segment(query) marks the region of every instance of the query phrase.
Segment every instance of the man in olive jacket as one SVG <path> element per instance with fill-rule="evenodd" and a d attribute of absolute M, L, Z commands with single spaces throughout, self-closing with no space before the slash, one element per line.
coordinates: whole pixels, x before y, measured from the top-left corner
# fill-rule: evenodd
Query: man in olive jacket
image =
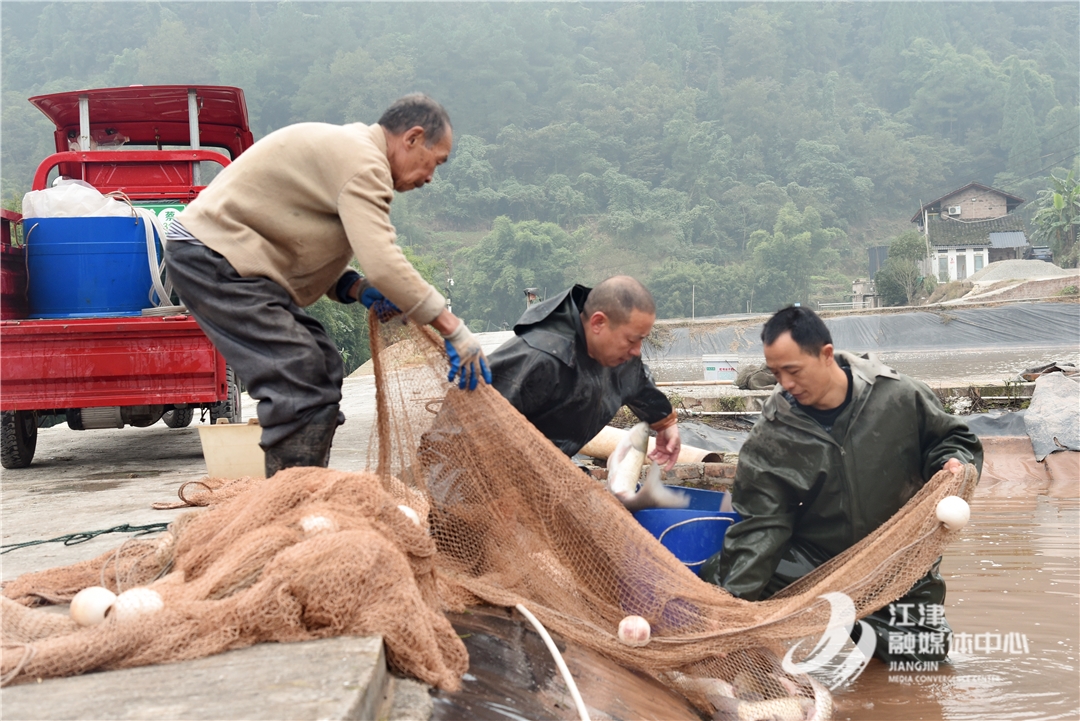
<path fill-rule="evenodd" d="M 762 415 L 740 451 L 733 493 L 733 506 L 744 518 L 727 532 L 723 550 L 702 566 L 701 577 L 746 600 L 762 600 L 772 595 L 865 537 L 890 518 L 940 469 L 962 472 L 963 464 L 975 464 L 981 471 L 982 449 L 979 440 L 960 419 L 947 413 L 929 387 L 873 360 L 833 350 L 831 335 L 819 317 L 808 309 L 789 306 L 766 322 L 762 335 L 767 365 L 778 379 L 778 387 L 765 404 Z M 865 619 L 878 635 L 875 654 L 885 660 L 934 661 L 945 659 L 951 633 L 942 613 L 946 587 L 935 565 L 903 598 Z"/>

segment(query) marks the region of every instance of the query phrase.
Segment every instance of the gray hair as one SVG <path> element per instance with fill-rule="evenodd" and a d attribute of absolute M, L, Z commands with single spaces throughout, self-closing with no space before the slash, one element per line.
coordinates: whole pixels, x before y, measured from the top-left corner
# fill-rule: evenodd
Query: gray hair
<path fill-rule="evenodd" d="M 425 132 L 425 145 L 432 146 L 440 141 L 448 129 L 452 128 L 448 113 L 440 103 L 422 93 L 411 93 L 396 100 L 383 114 L 377 123 L 392 135 L 401 135 L 413 127 L 420 126 Z"/>
<path fill-rule="evenodd" d="M 590 317 L 597 311 L 602 312 L 609 318 L 614 326 L 619 326 L 628 321 L 633 310 L 637 310 L 646 314 L 655 315 L 655 302 L 650 292 L 637 280 L 628 276 L 614 276 L 603 281 L 592 290 L 586 299 L 583 310 L 586 317 Z"/>

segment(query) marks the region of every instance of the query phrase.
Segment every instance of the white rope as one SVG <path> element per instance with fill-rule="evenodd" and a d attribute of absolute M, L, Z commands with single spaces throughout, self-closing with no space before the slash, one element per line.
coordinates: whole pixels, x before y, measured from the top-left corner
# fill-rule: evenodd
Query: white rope
<path fill-rule="evenodd" d="M 164 259 L 159 262 L 155 240 L 155 229 L 157 229 L 163 251 L 166 243 L 164 230 L 156 214 L 148 209 L 133 206 L 133 212 L 144 221 L 144 226 L 147 248 L 147 254 L 152 284 L 152 289 L 150 297 L 152 304 L 156 306 L 166 306 L 170 304 L 170 293 L 161 282 L 161 275 L 164 268 Z M 157 294 L 157 302 L 153 302 L 153 294 Z"/>
<path fill-rule="evenodd" d="M 166 273 L 164 256 L 159 261 L 155 242 L 155 229 L 160 240 L 163 256 L 166 245 L 165 229 L 159 217 L 151 209 L 135 206 L 123 191 L 117 190 L 102 196 L 127 204 L 137 222 L 142 219 L 146 241 L 148 263 L 152 284 L 148 292 L 148 299 L 152 306 L 164 310 L 160 314 L 184 311 L 183 306 L 171 306 L 172 283 L 167 277 L 162 283 L 162 275 Z"/>
<path fill-rule="evenodd" d="M 574 681 L 557 647 L 544 627 L 536 617 L 521 604 L 517 604 L 515 608 L 532 624 L 544 642 L 552 656 L 569 689 L 580 717 L 580 721 L 591 721 L 582 698 Z"/>

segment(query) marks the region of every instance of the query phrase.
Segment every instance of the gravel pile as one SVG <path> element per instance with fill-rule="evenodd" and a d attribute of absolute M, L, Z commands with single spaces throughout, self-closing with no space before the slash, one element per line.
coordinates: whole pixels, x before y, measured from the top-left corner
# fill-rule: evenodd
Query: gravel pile
<path fill-rule="evenodd" d="M 969 276 L 968 280 L 973 283 L 986 284 L 1009 280 L 1027 280 L 1062 277 L 1077 273 L 1075 269 L 1070 270 L 1061 268 L 1051 263 L 1039 260 L 1021 260 L 1014 259 L 990 263 L 981 270 Z"/>

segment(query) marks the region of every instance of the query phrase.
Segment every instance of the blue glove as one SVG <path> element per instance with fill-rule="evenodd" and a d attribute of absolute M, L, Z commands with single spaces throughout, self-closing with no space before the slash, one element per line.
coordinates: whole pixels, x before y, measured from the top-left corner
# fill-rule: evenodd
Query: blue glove
<path fill-rule="evenodd" d="M 446 350 L 450 364 L 448 380 L 452 382 L 458 375 L 458 387 L 462 389 L 475 390 L 481 376 L 487 384 L 491 384 L 492 378 L 484 353 L 478 340 L 462 321 L 456 330 L 444 338 Z"/>
<path fill-rule="evenodd" d="M 401 310 L 384 296 L 378 289 L 371 285 L 366 278 L 350 268 L 339 279 L 335 288 L 336 297 L 342 303 L 348 304 L 358 300 L 368 309 L 374 309 L 379 320 L 385 322 L 401 314 Z M 353 287 L 359 282 L 357 290 L 358 298 L 353 298 L 350 293 Z"/>
<path fill-rule="evenodd" d="M 398 316 L 402 315 L 402 311 L 389 300 L 384 299 L 375 301 L 371 306 L 380 322 L 384 323 Z M 402 317 L 402 324 L 406 323 L 407 319 Z"/>
<path fill-rule="evenodd" d="M 385 322 L 401 314 L 401 310 L 384 296 L 379 290 L 372 286 L 368 285 L 366 279 L 361 279 L 361 284 L 359 300 L 365 307 L 374 310 L 380 322 Z"/>

